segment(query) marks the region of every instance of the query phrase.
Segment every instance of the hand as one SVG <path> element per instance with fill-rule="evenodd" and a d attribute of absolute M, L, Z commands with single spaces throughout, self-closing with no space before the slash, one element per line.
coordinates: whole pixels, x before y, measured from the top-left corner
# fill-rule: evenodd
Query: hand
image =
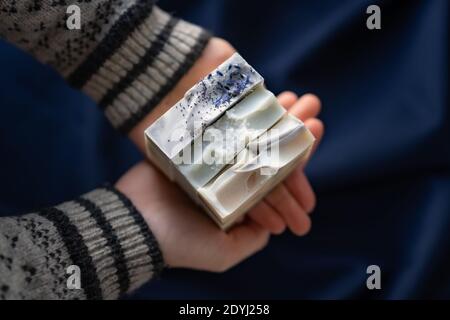
<path fill-rule="evenodd" d="M 160 246 L 166 264 L 172 267 L 179 267 L 210 271 L 221 272 L 226 270 L 263 248 L 267 243 L 270 235 L 267 230 L 252 220 L 247 219 L 227 232 L 220 230 L 205 213 L 200 210 L 185 194 L 178 186 L 171 182 L 149 163 L 143 161 L 131 169 L 116 183 L 116 188 L 125 194 L 133 203 L 145 219 L 157 240 Z"/>
<path fill-rule="evenodd" d="M 303 170 L 305 163 L 292 173 L 283 183 L 279 185 L 261 202 L 249 212 L 249 216 L 260 225 L 264 227 L 274 234 L 281 234 L 287 226 L 295 235 L 304 235 L 309 232 L 311 225 L 309 215 L 315 207 L 316 199 L 312 188 Z M 180 82 L 173 92 L 162 103 L 155 112 L 155 119 L 181 98 L 188 89 L 233 54 L 235 50 L 229 43 L 221 39 L 213 38 L 205 49 L 203 54 L 186 76 Z M 303 95 L 299 100 L 293 92 L 284 92 L 278 97 L 281 104 L 297 117 L 302 120 L 316 138 L 315 149 L 322 138 L 324 130 L 322 122 L 316 118 L 321 108 L 320 100 L 312 94 Z"/>
<path fill-rule="evenodd" d="M 315 206 L 316 200 L 314 192 L 303 170 L 305 164 L 303 164 L 293 171 L 290 176 L 267 195 L 264 200 L 250 210 L 249 215 L 256 222 L 267 229 L 274 234 L 279 234 L 283 232 L 287 226 L 295 235 L 305 235 L 311 229 L 311 222 L 309 215 L 313 210 Z M 321 105 L 320 101 L 317 97 L 311 94 L 302 95 L 299 100 L 293 92 L 284 92 L 278 96 L 280 103 L 292 114 L 301 119 L 316 138 L 313 152 L 323 136 L 324 128 L 322 122 L 315 117 L 319 114 Z"/>
<path fill-rule="evenodd" d="M 315 196 L 310 184 L 301 167 L 292 173 L 285 182 L 274 189 L 263 201 L 250 211 L 249 216 L 260 225 L 264 227 L 274 234 L 279 234 L 287 227 L 294 233 L 298 235 L 305 235 L 312 225 L 308 215 L 312 211 L 315 205 Z M 187 73 L 157 107 L 130 132 L 130 137 L 145 154 L 145 145 L 143 132 L 148 126 L 172 106 L 196 83 L 228 58 L 235 53 L 235 49 L 225 40 L 217 38 L 212 38 L 205 48 L 201 56 Z M 297 96 L 290 92 L 284 92 L 279 97 L 280 103 L 304 122 L 316 138 L 316 147 L 323 134 L 323 124 L 316 117 L 320 110 L 320 100 L 312 95 L 305 95 L 297 100 Z"/>
<path fill-rule="evenodd" d="M 307 214 L 311 212 L 315 203 L 315 195 L 301 167 L 297 168 L 284 183 L 275 188 L 266 198 L 250 211 L 244 222 L 234 227 L 228 232 L 221 231 L 184 193 L 178 186 L 171 182 L 150 164 L 143 162 L 130 169 L 117 183 L 116 187 L 128 196 L 143 216 L 159 243 L 166 263 L 172 267 L 180 267 L 219 272 L 226 270 L 263 248 L 268 243 L 269 233 L 281 233 L 287 225 L 295 234 L 305 234 L 310 227 L 310 221 Z M 277 99 L 293 114 L 302 119 L 317 139 L 316 147 L 323 133 L 323 127 L 320 121 L 314 118 L 319 113 L 320 103 L 315 96 L 305 95 L 299 99 L 292 93 L 284 92 Z"/>

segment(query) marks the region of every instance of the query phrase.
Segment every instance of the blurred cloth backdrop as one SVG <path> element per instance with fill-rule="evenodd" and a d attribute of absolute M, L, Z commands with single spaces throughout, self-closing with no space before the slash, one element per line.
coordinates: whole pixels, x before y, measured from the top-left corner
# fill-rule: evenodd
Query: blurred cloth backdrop
<path fill-rule="evenodd" d="M 450 298 L 450 136 L 448 83 L 448 18 L 449 2 L 445 0 L 409 1 L 316 1 L 168 0 L 158 2 L 162 8 L 203 26 L 231 42 L 250 63 L 265 77 L 268 87 L 276 93 L 288 89 L 299 93 L 314 92 L 323 100 L 322 119 L 326 125 L 326 136 L 307 169 L 318 196 L 318 206 L 313 215 L 313 227 L 309 236 L 298 238 L 288 233 L 273 238 L 266 249 L 223 275 L 183 270 L 170 270 L 134 294 L 137 298 Z M 0 42 L 0 212 L 4 215 L 21 213 L 70 199 L 107 181 L 113 182 L 142 157 L 127 139 L 115 132 L 88 98 L 67 86 L 55 72 L 8 44 Z M 382 15 L 382 30 L 369 31 L 366 27 L 366 7 L 371 4 L 379 4 Z M 382 273 L 382 290 L 369 291 L 366 287 L 366 267 L 373 264 L 380 265 Z"/>

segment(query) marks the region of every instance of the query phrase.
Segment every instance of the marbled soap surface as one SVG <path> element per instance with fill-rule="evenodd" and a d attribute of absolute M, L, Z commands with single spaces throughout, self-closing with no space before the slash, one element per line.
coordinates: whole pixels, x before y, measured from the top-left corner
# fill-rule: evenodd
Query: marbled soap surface
<path fill-rule="evenodd" d="M 226 221 L 243 205 L 250 202 L 260 190 L 269 184 L 274 183 L 274 180 L 281 170 L 288 168 L 296 159 L 300 159 L 312 145 L 314 141 L 314 137 L 306 128 L 303 123 L 291 115 L 285 114 L 281 120 L 270 130 L 268 134 L 260 137 L 253 141 L 244 149 L 239 153 L 237 163 L 229 167 L 208 184 L 198 190 L 201 196 L 208 202 L 210 206 L 216 209 L 222 221 Z M 272 153 L 259 152 L 255 154 L 254 150 L 261 150 L 265 148 L 270 148 L 274 149 L 274 143 L 278 151 L 275 157 Z M 252 148 L 252 144 L 257 144 L 264 147 L 255 148 Z"/>
<path fill-rule="evenodd" d="M 275 96 L 261 84 L 256 87 L 252 92 L 234 106 L 226 111 L 224 115 L 211 125 L 205 129 L 204 134 L 195 139 L 193 143 L 184 149 L 182 155 L 173 159 L 177 167 L 196 189 L 203 186 L 219 173 L 220 170 L 233 161 L 235 157 L 240 151 L 246 147 L 247 143 L 253 140 L 265 132 L 275 124 L 283 115 L 286 111 L 278 102 Z"/>
<path fill-rule="evenodd" d="M 180 101 L 155 122 L 146 131 L 146 135 L 171 159 L 202 133 L 204 129 L 220 117 L 223 113 L 251 91 L 257 85 L 263 83 L 263 78 L 237 53 L 236 53 L 221 65 L 214 71 L 203 79 L 190 89 Z"/>
<path fill-rule="evenodd" d="M 182 99 L 145 131 L 149 158 L 173 181 L 177 183 L 196 203 L 202 206 L 205 210 L 221 228 L 227 228 L 289 174 L 296 165 L 308 157 L 314 138 L 301 121 L 288 114 L 273 94 L 264 87 L 263 79 L 240 55 L 235 54 L 188 91 Z"/>

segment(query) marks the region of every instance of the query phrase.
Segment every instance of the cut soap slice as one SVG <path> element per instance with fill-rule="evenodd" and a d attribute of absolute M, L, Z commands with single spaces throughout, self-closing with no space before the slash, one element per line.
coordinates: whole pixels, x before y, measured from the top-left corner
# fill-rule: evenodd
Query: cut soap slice
<path fill-rule="evenodd" d="M 249 93 L 258 85 L 263 83 L 263 79 L 237 52 L 235 54 L 219 66 L 218 68 L 201 80 L 188 91 L 185 96 L 149 127 L 146 131 L 146 135 L 170 160 L 174 157 L 202 133 L 204 129 L 220 117 L 226 110 L 230 108 Z"/>
<path fill-rule="evenodd" d="M 200 197 L 211 214 L 220 219 L 221 226 L 225 228 L 248 210 L 269 192 L 272 188 L 286 177 L 297 164 L 307 157 L 314 141 L 312 134 L 305 128 L 303 123 L 291 115 L 287 114 L 270 130 L 269 140 L 257 139 L 262 142 L 270 142 L 269 148 L 278 142 L 278 157 L 270 157 L 263 154 L 255 154 L 250 145 L 238 154 L 238 162 L 224 170 L 217 178 L 198 190 Z M 274 171 L 262 171 L 265 167 Z M 275 136 L 281 139 L 276 143 Z M 251 167 L 255 162 L 255 158 L 257 166 Z"/>
<path fill-rule="evenodd" d="M 210 126 L 206 128 L 204 134 L 196 139 L 189 147 L 184 149 L 183 152 L 177 160 L 181 162 L 182 158 L 191 162 L 190 164 L 181 164 L 177 167 L 196 189 L 203 186 L 218 174 L 226 165 L 232 161 L 239 152 L 245 148 L 249 141 L 253 140 L 265 132 L 275 124 L 286 112 L 272 93 L 260 85 L 250 94 L 232 108 L 227 111 L 222 117 Z M 212 139 L 206 140 L 207 137 L 216 137 L 218 141 Z M 211 161 L 210 155 L 214 155 L 215 161 Z"/>

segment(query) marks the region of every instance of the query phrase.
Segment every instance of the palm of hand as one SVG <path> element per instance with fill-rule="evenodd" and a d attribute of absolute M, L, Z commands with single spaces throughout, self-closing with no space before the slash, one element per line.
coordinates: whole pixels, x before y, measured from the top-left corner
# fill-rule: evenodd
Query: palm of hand
<path fill-rule="evenodd" d="M 126 188 L 134 204 L 142 214 L 149 225 L 160 245 L 166 264 L 173 267 L 187 267 L 195 269 L 214 271 L 222 271 L 240 261 L 253 252 L 264 247 L 269 237 L 269 233 L 252 221 L 247 221 L 234 228 L 228 233 L 221 231 L 184 193 L 179 187 L 172 183 L 157 170 L 148 164 L 143 162 L 132 168 L 126 175 L 121 178 L 117 184 L 118 190 Z"/>
<path fill-rule="evenodd" d="M 166 263 L 173 267 L 184 267 L 212 271 L 224 271 L 264 247 L 269 239 L 270 233 L 281 233 L 287 225 L 291 230 L 300 234 L 306 233 L 310 227 L 310 223 L 308 214 L 314 205 L 315 199 L 314 193 L 301 167 L 297 168 L 285 181 L 274 189 L 268 196 L 249 212 L 248 216 L 244 221 L 227 232 L 221 231 L 201 209 L 197 207 L 179 187 L 171 182 L 154 167 L 143 161 L 134 167 L 121 178 L 116 186 L 119 190 L 123 190 L 142 214 L 149 225 L 159 243 Z M 280 102 L 303 121 L 319 141 L 323 133 L 323 128 L 319 120 L 313 118 L 318 112 L 317 99 L 307 95 L 297 100 L 293 93 L 284 93 L 279 96 Z"/>
<path fill-rule="evenodd" d="M 143 215 L 159 243 L 166 263 L 170 266 L 215 271 L 223 271 L 236 264 L 265 246 L 271 234 L 280 234 L 287 227 L 296 235 L 304 235 L 309 231 L 311 224 L 309 215 L 315 206 L 315 195 L 301 167 L 297 169 L 283 182 L 279 185 L 262 201 L 251 210 L 244 221 L 227 232 L 222 231 L 174 184 L 170 182 L 157 170 L 147 163 L 142 163 L 132 168 L 115 186 L 127 195 Z M 191 86 L 234 53 L 234 49 L 222 39 L 211 39 L 202 56 L 171 92 L 149 115 L 144 121 L 133 129 L 130 136 L 138 145 L 141 150 L 145 151 L 145 144 L 142 138 L 142 133 L 146 127 L 161 115 L 180 98 Z M 314 95 L 305 95 L 298 99 L 296 95 L 290 92 L 284 92 L 278 98 L 280 103 L 293 114 L 303 121 L 316 138 L 316 147 L 323 134 L 323 125 L 316 117 L 320 110 L 320 101 Z"/>

